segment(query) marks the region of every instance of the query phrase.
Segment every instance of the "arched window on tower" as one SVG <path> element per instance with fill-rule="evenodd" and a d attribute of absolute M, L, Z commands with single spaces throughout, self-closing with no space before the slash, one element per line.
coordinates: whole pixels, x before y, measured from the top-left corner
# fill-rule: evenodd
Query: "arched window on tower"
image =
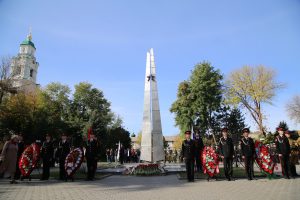
<path fill-rule="evenodd" d="M 33 75 L 33 69 L 30 69 L 30 76 L 32 79 Z"/>

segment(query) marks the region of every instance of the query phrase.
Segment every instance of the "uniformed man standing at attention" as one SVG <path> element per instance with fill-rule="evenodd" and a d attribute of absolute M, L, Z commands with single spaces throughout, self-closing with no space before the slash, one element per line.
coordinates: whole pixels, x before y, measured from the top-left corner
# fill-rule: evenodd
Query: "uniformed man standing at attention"
<path fill-rule="evenodd" d="M 191 139 L 191 131 L 186 131 L 185 134 L 185 139 L 182 144 L 181 156 L 184 161 L 186 166 L 186 170 L 188 182 L 194 182 L 194 171 L 195 153 L 195 144 L 194 140 Z"/>
<path fill-rule="evenodd" d="M 244 159 L 246 173 L 247 173 L 248 180 L 253 180 L 254 174 L 253 174 L 254 172 L 253 167 L 255 155 L 255 147 L 253 139 L 249 137 L 248 138 L 250 131 L 248 128 L 244 128 L 242 132 L 243 132 L 243 137 L 242 137 L 240 142 L 242 154 L 242 158 Z"/>
<path fill-rule="evenodd" d="M 228 136 L 228 129 L 226 128 L 224 128 L 220 131 L 222 132 L 222 136 L 219 141 L 219 152 L 221 157 L 223 161 L 225 176 L 229 182 L 230 180 L 231 182 L 232 178 L 233 171 L 232 167 L 234 151 L 234 147 L 232 139 Z"/>
<path fill-rule="evenodd" d="M 52 163 L 53 155 L 54 151 L 53 142 L 52 143 L 50 134 L 46 134 L 46 139 L 43 143 L 41 152 L 41 156 L 43 164 L 43 173 L 41 179 L 42 180 L 48 180 L 50 175 L 50 167 Z"/>
<path fill-rule="evenodd" d="M 279 134 L 275 139 L 276 149 L 276 151 L 279 157 L 282 169 L 282 172 L 285 179 L 289 179 L 290 178 L 289 173 L 289 162 L 291 150 L 290 151 L 290 146 L 288 138 L 284 135 L 284 131 L 283 128 L 278 127 L 277 130 Z"/>
<path fill-rule="evenodd" d="M 94 180 L 97 167 L 97 160 L 99 149 L 99 144 L 96 137 L 92 132 L 90 135 L 90 137 L 87 142 L 86 150 L 85 154 L 87 162 L 87 167 L 88 171 L 86 180 L 89 181 L 90 181 Z"/>
<path fill-rule="evenodd" d="M 71 149 L 70 143 L 67 140 L 67 136 L 64 132 L 61 137 L 61 141 L 59 143 L 57 152 L 59 161 L 59 171 L 60 177 L 59 175 L 60 180 L 64 180 L 66 181 L 67 176 L 66 178 L 65 165 L 65 160 Z"/>

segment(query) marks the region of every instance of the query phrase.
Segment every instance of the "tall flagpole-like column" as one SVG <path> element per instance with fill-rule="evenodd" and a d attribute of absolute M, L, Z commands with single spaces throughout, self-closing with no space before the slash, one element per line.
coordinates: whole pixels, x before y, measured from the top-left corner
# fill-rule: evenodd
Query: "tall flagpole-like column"
<path fill-rule="evenodd" d="M 141 153 L 141 160 L 149 162 L 156 162 L 161 161 L 165 159 L 164 151 L 161 121 L 158 95 L 156 73 L 156 67 L 155 65 L 153 49 L 149 49 L 151 51 L 147 52 L 146 67 L 145 83 L 144 96 L 144 103 L 143 126 L 142 130 Z"/>

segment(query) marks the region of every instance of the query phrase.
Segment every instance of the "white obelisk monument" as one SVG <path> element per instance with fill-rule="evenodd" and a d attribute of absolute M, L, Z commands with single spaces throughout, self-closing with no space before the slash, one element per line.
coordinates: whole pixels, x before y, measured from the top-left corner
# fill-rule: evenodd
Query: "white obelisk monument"
<path fill-rule="evenodd" d="M 142 130 L 141 153 L 141 160 L 153 163 L 164 160 L 165 158 L 163 143 L 163 139 L 161 121 L 159 103 L 157 85 L 156 73 L 156 69 L 154 59 L 153 49 L 152 48 L 147 52 L 146 65 L 145 85 L 144 94 L 144 108 Z"/>

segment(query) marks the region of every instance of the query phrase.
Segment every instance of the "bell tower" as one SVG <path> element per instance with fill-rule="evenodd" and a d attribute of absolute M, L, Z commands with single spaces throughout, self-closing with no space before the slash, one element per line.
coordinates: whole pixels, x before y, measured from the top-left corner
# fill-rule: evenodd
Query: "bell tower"
<path fill-rule="evenodd" d="M 36 61 L 35 54 L 36 49 L 34 44 L 32 41 L 32 36 L 31 31 L 30 31 L 26 39 L 20 44 L 18 56 L 12 58 L 11 69 L 12 86 L 18 91 L 30 92 L 34 92 L 37 86 L 36 82 L 37 74 L 39 63 Z"/>

